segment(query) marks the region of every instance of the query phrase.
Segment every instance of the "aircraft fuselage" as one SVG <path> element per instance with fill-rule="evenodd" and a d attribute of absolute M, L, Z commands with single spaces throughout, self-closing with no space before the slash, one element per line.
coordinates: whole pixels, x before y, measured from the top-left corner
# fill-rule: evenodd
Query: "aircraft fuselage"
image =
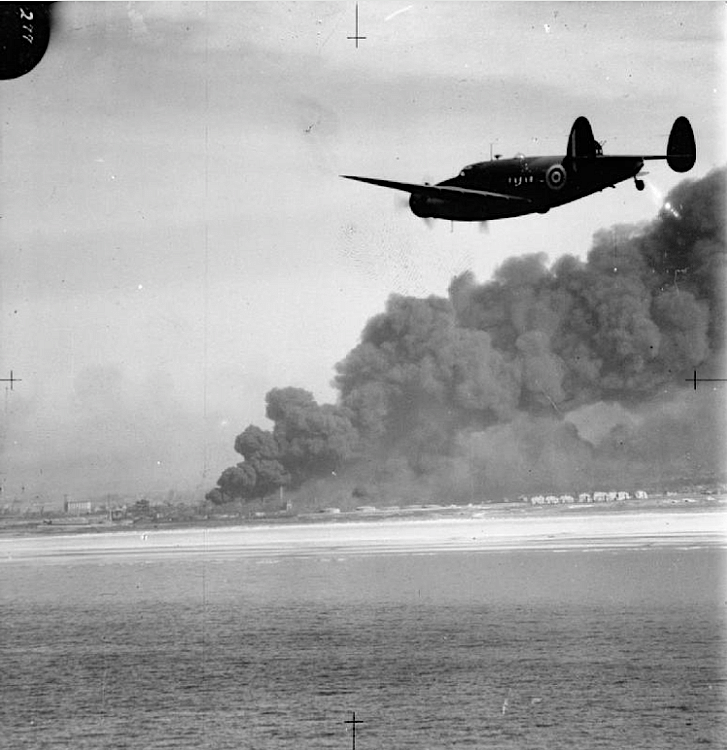
<path fill-rule="evenodd" d="M 643 158 L 631 156 L 599 156 L 587 160 L 581 159 L 575 164 L 566 156 L 551 156 L 519 157 L 476 163 L 465 167 L 457 176 L 436 184 L 438 185 L 509 194 L 527 199 L 529 202 L 508 202 L 483 196 L 442 198 L 413 193 L 410 198 L 410 208 L 417 216 L 462 221 L 482 221 L 519 216 L 536 212 L 545 213 L 551 208 L 574 201 L 636 176 L 644 166 Z"/>
<path fill-rule="evenodd" d="M 344 178 L 410 193 L 409 205 L 414 214 L 425 219 L 433 218 L 455 221 L 485 221 L 546 212 L 553 208 L 585 197 L 633 177 L 638 190 L 644 189 L 644 183 L 638 176 L 646 160 L 665 160 L 672 170 L 681 173 L 689 171 L 695 164 L 696 148 L 693 130 L 687 117 L 677 116 L 670 132 L 665 155 L 604 155 L 600 144 L 595 140 L 590 123 L 582 115 L 573 122 L 564 156 L 541 156 L 527 157 L 519 153 L 513 159 L 497 159 L 472 164 L 463 168 L 458 175 L 435 185 L 414 183 L 343 174 Z"/>

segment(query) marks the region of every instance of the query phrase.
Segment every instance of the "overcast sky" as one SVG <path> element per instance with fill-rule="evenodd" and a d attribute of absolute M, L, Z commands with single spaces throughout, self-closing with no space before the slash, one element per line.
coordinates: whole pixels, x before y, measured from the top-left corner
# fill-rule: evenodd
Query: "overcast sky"
<path fill-rule="evenodd" d="M 725 163 L 724 3 L 360 2 L 359 48 L 354 46 L 354 3 L 56 3 L 52 44 L 38 68 L 20 79 L 0 82 L 2 155 L 1 373 L 23 378 L 12 390 L 4 389 L 1 480 L 6 503 L 16 495 L 52 499 L 98 492 L 209 488 L 234 460 L 233 439 L 251 420 L 265 427 L 264 396 L 271 387 L 293 385 L 310 389 L 319 401 L 334 401 L 333 366 L 357 343 L 362 327 L 392 292 L 415 295 L 444 294 L 453 275 L 471 268 L 481 282 L 508 256 L 543 251 L 553 260 L 565 252 L 585 255 L 596 229 L 653 217 L 665 192 L 682 178 L 660 161 L 649 164 L 649 189 L 637 193 L 632 182 L 542 215 L 492 222 L 486 235 L 475 225 L 436 222 L 432 230 L 402 207 L 400 194 L 338 178 L 345 173 L 411 181 L 442 180 L 491 153 L 562 154 L 574 117 L 587 115 L 606 153 L 663 153 L 672 121 L 682 113 L 692 120 L 699 154 L 691 178 Z"/>

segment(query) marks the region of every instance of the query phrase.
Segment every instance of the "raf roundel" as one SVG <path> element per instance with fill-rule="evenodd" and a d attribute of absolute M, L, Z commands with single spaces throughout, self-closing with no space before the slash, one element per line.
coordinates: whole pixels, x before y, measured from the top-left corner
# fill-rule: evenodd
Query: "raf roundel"
<path fill-rule="evenodd" d="M 565 185 L 567 176 L 565 170 L 561 164 L 554 164 L 546 170 L 545 180 L 548 187 L 552 190 L 560 190 Z"/>

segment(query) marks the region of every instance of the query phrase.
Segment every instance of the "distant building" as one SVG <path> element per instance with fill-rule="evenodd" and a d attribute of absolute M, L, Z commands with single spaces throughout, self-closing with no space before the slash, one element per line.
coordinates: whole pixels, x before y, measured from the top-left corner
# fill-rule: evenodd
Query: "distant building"
<path fill-rule="evenodd" d="M 547 495 L 545 498 L 545 503 L 548 504 L 557 504 L 559 503 L 559 499 L 557 496 L 553 495 Z"/>
<path fill-rule="evenodd" d="M 575 502 L 575 500 L 573 496 L 569 495 L 561 495 L 559 499 L 561 504 L 571 504 Z"/>
<path fill-rule="evenodd" d="M 89 514 L 93 512 L 93 505 L 91 501 L 84 501 L 64 500 L 64 512 L 68 514 L 77 515 Z"/>
<path fill-rule="evenodd" d="M 622 501 L 630 499 L 630 493 L 626 491 L 618 491 L 617 494 L 617 500 Z"/>
<path fill-rule="evenodd" d="M 124 505 L 124 507 L 114 507 L 109 510 L 109 517 L 111 521 L 120 521 L 125 519 L 127 515 L 127 509 Z"/>
<path fill-rule="evenodd" d="M 532 496 L 530 499 L 530 503 L 533 505 L 541 505 L 545 503 L 545 497 L 541 495 L 536 495 L 538 496 Z"/>
<path fill-rule="evenodd" d="M 593 501 L 592 497 L 590 493 L 580 493 L 578 496 L 578 502 L 581 503 L 592 503 Z"/>
<path fill-rule="evenodd" d="M 599 503 L 608 501 L 608 493 L 599 491 L 593 493 L 593 500 L 595 503 Z"/>
<path fill-rule="evenodd" d="M 634 493 L 634 497 L 641 500 L 648 499 L 648 493 L 642 490 L 638 490 Z"/>

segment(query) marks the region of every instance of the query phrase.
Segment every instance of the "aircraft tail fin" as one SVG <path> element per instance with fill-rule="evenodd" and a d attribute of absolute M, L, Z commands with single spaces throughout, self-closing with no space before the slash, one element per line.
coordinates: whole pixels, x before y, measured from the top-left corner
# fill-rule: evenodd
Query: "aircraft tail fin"
<path fill-rule="evenodd" d="M 590 123 L 586 117 L 580 116 L 575 121 L 571 129 L 568 141 L 566 154 L 569 159 L 593 158 L 601 152 L 601 148 L 597 141 L 595 140 Z"/>
<path fill-rule="evenodd" d="M 693 167 L 696 159 L 696 146 L 693 131 L 689 121 L 685 116 L 680 116 L 675 120 L 670 133 L 668 141 L 666 154 L 667 162 L 671 169 L 677 172 L 687 172 Z"/>

